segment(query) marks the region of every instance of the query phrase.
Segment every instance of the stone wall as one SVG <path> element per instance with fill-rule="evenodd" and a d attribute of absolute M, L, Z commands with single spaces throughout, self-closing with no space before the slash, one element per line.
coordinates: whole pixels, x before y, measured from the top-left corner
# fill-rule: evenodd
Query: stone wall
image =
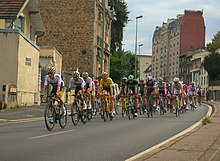
<path fill-rule="evenodd" d="M 94 36 L 95 30 L 94 32 L 95 14 L 95 0 L 38 0 L 44 24 L 46 29 L 46 33 L 41 37 L 38 40 L 39 45 L 54 46 L 62 54 L 63 58 L 63 70 L 67 71 L 71 71 L 78 66 L 80 71 L 87 71 L 92 74 L 93 68 L 94 42 Z M 82 53 L 82 49 L 86 49 L 86 53 L 84 56 Z"/>

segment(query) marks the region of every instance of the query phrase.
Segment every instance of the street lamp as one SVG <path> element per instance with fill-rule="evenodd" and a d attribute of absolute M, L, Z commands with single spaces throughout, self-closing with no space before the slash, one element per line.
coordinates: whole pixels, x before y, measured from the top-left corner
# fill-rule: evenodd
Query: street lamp
<path fill-rule="evenodd" d="M 136 19 L 136 31 L 135 44 L 135 68 L 134 75 L 136 79 L 137 70 L 136 72 L 136 68 L 138 68 L 136 66 L 137 62 L 136 61 L 137 57 L 136 59 L 137 55 L 137 37 L 138 23 L 138 19 L 142 18 L 144 16 L 141 15 L 139 16 L 137 16 Z"/>
<path fill-rule="evenodd" d="M 139 46 L 139 59 L 138 57 L 139 65 L 139 79 L 141 74 L 140 69 L 140 47 L 142 47 L 144 45 L 142 44 L 137 45 Z"/>

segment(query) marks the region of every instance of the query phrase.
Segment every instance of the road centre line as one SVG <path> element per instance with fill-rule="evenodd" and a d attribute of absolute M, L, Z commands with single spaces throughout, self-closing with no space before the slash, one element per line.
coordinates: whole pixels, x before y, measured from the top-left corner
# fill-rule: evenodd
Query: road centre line
<path fill-rule="evenodd" d="M 73 129 L 74 130 L 69 130 L 55 133 L 43 135 L 32 137 L 28 138 L 31 139 L 36 139 L 46 137 L 57 135 L 70 132 L 77 131 Z"/>

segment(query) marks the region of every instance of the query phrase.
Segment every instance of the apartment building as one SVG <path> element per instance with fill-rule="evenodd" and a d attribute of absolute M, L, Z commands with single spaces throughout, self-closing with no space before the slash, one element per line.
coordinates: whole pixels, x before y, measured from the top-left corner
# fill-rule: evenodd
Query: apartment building
<path fill-rule="evenodd" d="M 148 77 L 149 72 L 148 74 L 147 70 L 151 64 L 151 60 L 152 56 L 150 55 L 138 55 L 137 58 L 139 62 L 139 67 L 138 71 L 140 72 L 140 77 L 145 78 L 146 78 L 147 75 Z"/>
<path fill-rule="evenodd" d="M 39 104 L 39 50 L 40 50 L 36 43 L 36 38 L 40 36 L 44 33 L 44 27 L 39 10 L 38 5 L 36 0 L 10 0 L 12 1 L 5 0 L 1 0 L 0 3 L 0 62 L 1 66 L 0 71 L 0 88 L 4 87 L 4 91 L 0 90 L 0 101 L 4 101 L 9 104 L 11 102 L 21 105 L 26 105 Z M 2 95 L 6 93 L 9 96 L 12 96 L 7 98 Z"/>
<path fill-rule="evenodd" d="M 203 90 L 206 91 L 207 91 L 208 85 L 209 84 L 208 79 L 208 74 L 207 72 L 202 65 L 203 62 L 205 57 L 206 56 L 210 54 L 209 52 L 203 49 L 198 49 L 200 50 L 196 50 L 195 53 L 191 54 L 194 56 L 192 56 L 190 69 L 191 77 L 192 77 L 191 80 L 195 81 L 197 86 L 200 85 Z"/>
<path fill-rule="evenodd" d="M 106 71 L 109 72 L 110 68 L 110 58 L 111 28 L 112 12 L 108 6 L 108 0 L 102 1 L 104 0 L 67 0 L 63 1 L 51 0 L 38 0 L 42 14 L 44 24 L 45 22 L 46 31 L 45 35 L 38 40 L 39 43 L 49 46 L 55 46 L 60 53 L 62 54 L 63 58 L 63 67 L 64 71 L 72 71 L 78 68 L 80 72 L 86 71 L 92 76 L 96 77 L 100 75 L 101 67 L 101 60 L 102 62 L 102 71 Z M 102 44 L 103 46 L 104 52 L 102 52 Z"/>
<path fill-rule="evenodd" d="M 163 22 L 162 26 L 157 26 L 155 29 L 152 41 L 152 75 L 155 77 L 159 77 L 161 76 L 165 78 L 165 80 L 170 81 L 175 77 L 180 77 L 181 79 L 186 78 L 182 76 L 185 75 L 185 69 L 179 69 L 184 68 L 187 62 L 184 60 L 189 60 L 186 57 L 189 51 L 196 49 L 204 48 L 205 44 L 205 29 L 204 20 L 202 16 L 204 12 L 195 10 L 185 10 L 183 14 L 179 14 L 174 18 L 168 18 L 167 22 Z M 190 70 L 187 71 L 190 73 Z M 180 57 L 182 58 L 181 61 Z"/>

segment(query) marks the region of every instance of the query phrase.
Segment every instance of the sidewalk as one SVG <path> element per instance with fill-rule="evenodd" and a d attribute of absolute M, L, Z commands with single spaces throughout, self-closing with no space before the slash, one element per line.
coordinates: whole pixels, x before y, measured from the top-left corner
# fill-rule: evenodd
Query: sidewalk
<path fill-rule="evenodd" d="M 200 125 L 191 131 L 182 136 L 179 137 L 160 147 L 148 153 L 144 154 L 138 158 L 133 160 L 136 161 L 220 161 L 220 102 L 214 102 L 212 103 L 207 103 L 210 105 L 214 108 L 214 105 L 216 110 L 215 111 L 211 117 L 212 119 L 212 123 L 205 125 Z"/>

